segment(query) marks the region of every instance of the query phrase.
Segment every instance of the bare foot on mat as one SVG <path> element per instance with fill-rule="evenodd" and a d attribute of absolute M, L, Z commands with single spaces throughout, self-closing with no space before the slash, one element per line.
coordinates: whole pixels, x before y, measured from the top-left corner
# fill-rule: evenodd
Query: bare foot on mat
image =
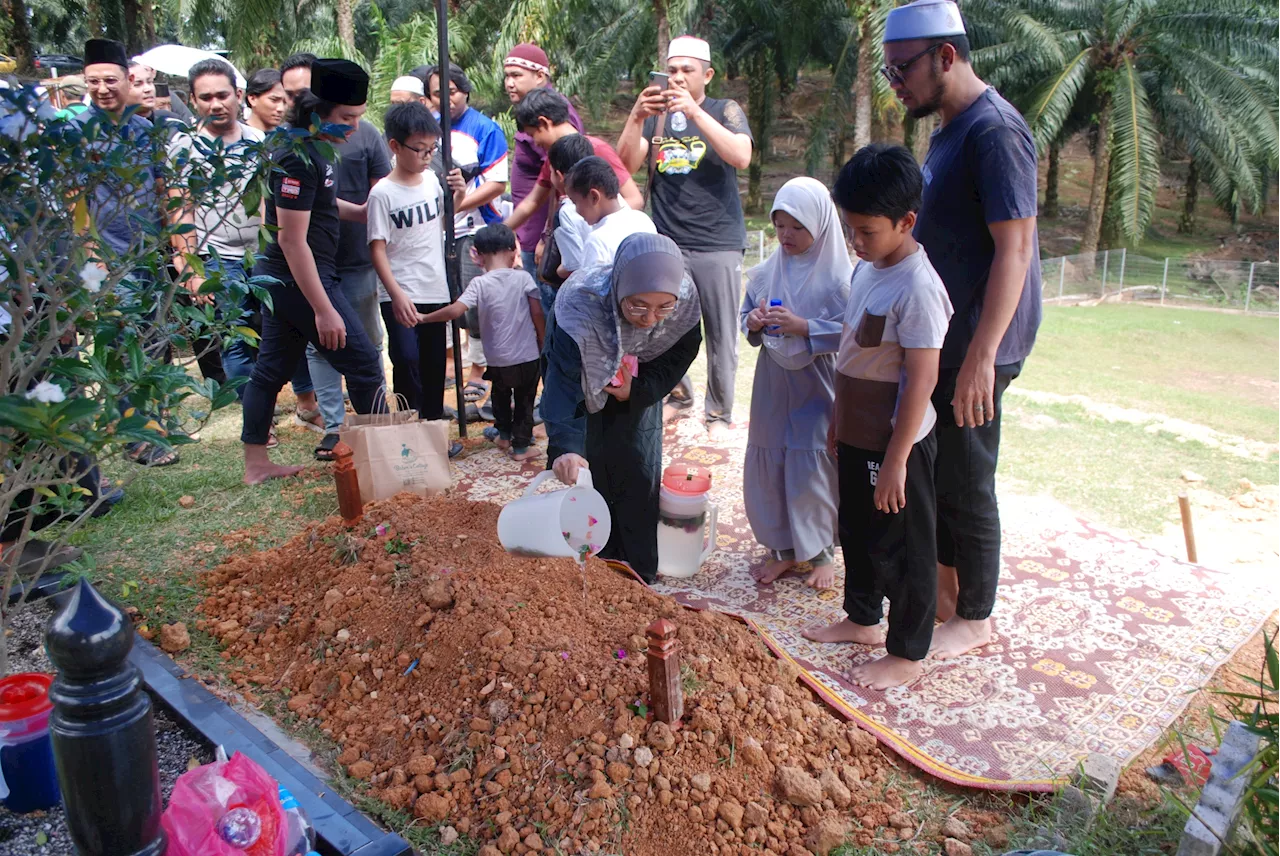
<path fill-rule="evenodd" d="M 992 631 L 990 618 L 975 621 L 962 619 L 956 615 L 934 629 L 929 656 L 935 659 L 949 659 L 961 656 L 969 652 L 982 647 L 990 642 Z"/>
<path fill-rule="evenodd" d="M 923 670 L 921 661 L 912 661 L 886 654 L 885 656 L 865 664 L 860 665 L 851 670 L 848 677 L 851 682 L 858 686 L 878 690 L 882 690 L 906 684 L 919 677 Z"/>
<path fill-rule="evenodd" d="M 834 566 L 830 564 L 823 565 L 813 566 L 812 570 L 805 580 L 806 585 L 819 590 L 833 588 L 835 579 Z"/>
<path fill-rule="evenodd" d="M 803 638 L 816 642 L 827 643 L 847 642 L 873 646 L 878 646 L 884 643 L 885 636 L 884 632 L 878 625 L 871 627 L 856 624 L 847 619 L 822 627 L 810 628 L 802 633 Z"/>
<path fill-rule="evenodd" d="M 512 452 L 510 456 L 512 460 L 519 462 L 530 460 L 539 457 L 541 453 L 537 447 L 530 446 L 524 452 Z"/>
<path fill-rule="evenodd" d="M 788 572 L 794 569 L 798 563 L 790 560 L 776 560 L 752 571 L 752 575 L 759 585 L 769 585 Z"/>

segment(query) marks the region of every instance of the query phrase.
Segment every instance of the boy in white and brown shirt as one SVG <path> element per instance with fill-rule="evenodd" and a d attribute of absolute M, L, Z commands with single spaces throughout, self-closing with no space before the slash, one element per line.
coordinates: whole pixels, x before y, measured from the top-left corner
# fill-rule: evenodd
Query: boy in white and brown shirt
<path fill-rule="evenodd" d="M 922 194 L 922 175 L 911 153 L 903 147 L 874 144 L 861 149 L 840 172 L 832 192 L 860 261 L 853 274 L 843 336 L 837 358 L 836 400 L 828 445 L 838 458 L 840 538 L 845 560 L 845 620 L 804 634 L 813 641 L 885 645 L 887 655 L 854 668 L 849 676 L 854 684 L 879 689 L 906 684 L 920 675 L 931 644 L 937 589 L 934 468 L 936 412 L 930 400 L 938 377 L 939 356 L 953 311 L 945 287 L 912 234 Z M 886 595 L 891 605 L 887 636 L 879 630 Z"/>

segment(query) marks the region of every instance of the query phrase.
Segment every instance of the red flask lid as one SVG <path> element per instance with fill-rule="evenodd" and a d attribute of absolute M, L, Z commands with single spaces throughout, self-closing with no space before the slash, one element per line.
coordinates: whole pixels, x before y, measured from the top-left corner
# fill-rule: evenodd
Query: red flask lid
<path fill-rule="evenodd" d="M 696 465 L 681 462 L 672 464 L 664 470 L 662 481 L 663 486 L 675 493 L 686 495 L 698 495 L 706 493 L 710 490 L 712 483 L 712 475 L 707 468 Z"/>
<path fill-rule="evenodd" d="M 53 678 L 51 674 L 37 673 L 20 673 L 0 679 L 0 722 L 11 722 L 28 719 L 48 711 L 53 707 L 48 695 Z"/>

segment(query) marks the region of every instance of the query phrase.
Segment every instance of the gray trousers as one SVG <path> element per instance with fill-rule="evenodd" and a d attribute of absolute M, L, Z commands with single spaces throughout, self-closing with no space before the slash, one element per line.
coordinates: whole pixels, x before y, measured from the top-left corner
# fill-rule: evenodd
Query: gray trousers
<path fill-rule="evenodd" d="M 366 334 L 381 360 L 383 331 L 377 291 L 378 281 L 376 272 L 371 268 L 339 272 L 339 286 L 359 318 Z M 306 354 L 314 388 L 327 433 L 337 433 L 344 421 L 345 407 L 342 389 L 342 376 L 313 345 L 308 344 Z M 383 370 L 379 361 L 378 372 Z"/>
<path fill-rule="evenodd" d="M 731 423 L 738 361 L 739 325 L 739 310 L 742 297 L 742 275 L 743 251 L 696 251 L 682 250 L 686 267 L 697 288 L 701 306 L 703 331 L 707 357 L 707 388 L 705 398 L 705 417 L 708 425 L 715 422 Z M 674 392 L 674 404 L 683 405 L 693 399 L 693 384 L 687 373 Z"/>

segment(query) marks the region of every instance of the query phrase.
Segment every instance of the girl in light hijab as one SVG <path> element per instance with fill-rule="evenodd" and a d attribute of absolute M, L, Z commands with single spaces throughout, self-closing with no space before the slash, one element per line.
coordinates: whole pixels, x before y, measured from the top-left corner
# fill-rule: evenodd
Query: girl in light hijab
<path fill-rule="evenodd" d="M 646 583 L 657 580 L 658 497 L 662 463 L 662 410 L 664 397 L 675 387 L 698 354 L 701 342 L 699 298 L 677 245 L 669 238 L 653 234 L 634 234 L 621 242 L 612 265 L 577 270 L 561 287 L 548 322 L 544 352 L 546 369 L 541 410 L 548 436 L 548 462 L 560 481 L 573 486 L 582 467 L 590 469 L 594 487 L 608 503 L 612 519 L 611 537 L 600 557 L 626 562 Z"/>
<path fill-rule="evenodd" d="M 748 283 L 740 314 L 742 328 L 752 346 L 764 348 L 755 369 L 743 485 L 746 513 L 757 541 L 769 550 L 770 561 L 752 572 L 759 584 L 768 584 L 807 561 L 813 567 L 805 582 L 818 590 L 834 586 L 834 543 L 837 524 L 837 471 L 827 443 L 835 391 L 835 362 L 853 269 L 838 216 L 825 185 L 803 176 L 787 182 L 777 194 L 770 214 L 781 245 L 768 260 L 748 271 Z"/>

